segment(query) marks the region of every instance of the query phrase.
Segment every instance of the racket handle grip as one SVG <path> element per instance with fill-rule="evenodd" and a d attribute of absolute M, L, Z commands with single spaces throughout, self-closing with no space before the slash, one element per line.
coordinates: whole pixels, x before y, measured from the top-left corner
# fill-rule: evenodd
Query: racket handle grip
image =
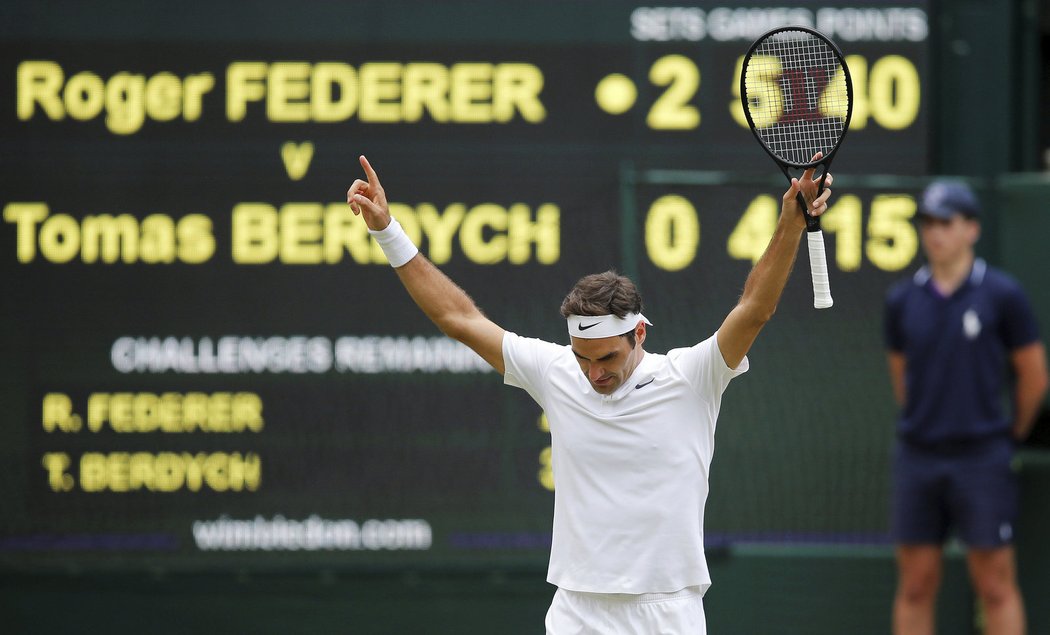
<path fill-rule="evenodd" d="M 829 308 L 834 304 L 830 291 L 830 285 L 825 250 L 825 245 L 822 231 L 806 232 L 807 236 L 814 296 L 814 308 L 821 309 Z"/>

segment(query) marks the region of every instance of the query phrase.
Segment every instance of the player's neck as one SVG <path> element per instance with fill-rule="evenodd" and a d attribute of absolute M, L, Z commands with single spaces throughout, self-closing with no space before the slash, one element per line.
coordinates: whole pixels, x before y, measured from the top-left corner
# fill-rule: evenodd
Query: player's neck
<path fill-rule="evenodd" d="M 950 260 L 930 263 L 930 269 L 933 281 L 938 290 L 946 296 L 950 295 L 960 287 L 968 277 L 972 269 L 975 257 L 974 252 L 970 250 L 956 258 Z"/>
<path fill-rule="evenodd" d="M 632 363 L 625 371 L 624 378 L 625 381 L 631 377 L 640 364 L 646 352 L 639 346 L 634 352 Z"/>

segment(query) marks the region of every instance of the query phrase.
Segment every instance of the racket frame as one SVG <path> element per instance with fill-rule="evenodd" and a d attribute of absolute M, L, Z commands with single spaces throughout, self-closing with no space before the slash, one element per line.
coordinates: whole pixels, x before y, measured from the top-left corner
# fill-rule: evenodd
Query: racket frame
<path fill-rule="evenodd" d="M 778 27 L 768 31 L 757 38 L 748 49 L 741 63 L 740 92 L 743 111 L 751 131 L 763 148 L 781 169 L 789 183 L 793 177 L 790 169 L 805 170 L 821 166 L 817 197 L 823 192 L 825 179 L 832 161 L 848 132 L 853 108 L 853 87 L 850 73 L 841 50 L 832 40 L 819 31 L 805 26 L 795 25 Z M 748 97 L 746 82 L 748 62 L 762 43 L 778 32 L 799 31 L 807 33 L 823 41 L 832 50 L 843 70 L 847 94 L 847 109 L 842 132 L 833 148 L 825 155 L 816 161 L 796 162 L 781 158 L 769 146 L 759 133 L 751 115 L 747 102 Z M 820 218 L 811 216 L 803 196 L 799 193 L 797 199 L 806 221 L 808 232 L 820 231 Z"/>

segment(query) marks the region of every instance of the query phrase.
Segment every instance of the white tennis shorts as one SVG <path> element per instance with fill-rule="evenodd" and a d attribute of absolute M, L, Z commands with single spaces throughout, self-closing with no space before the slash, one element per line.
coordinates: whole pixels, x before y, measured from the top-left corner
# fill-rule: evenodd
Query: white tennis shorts
<path fill-rule="evenodd" d="M 702 601 L 702 593 L 700 587 L 690 587 L 673 593 L 625 594 L 608 594 L 579 592 L 557 589 L 545 620 L 546 635 L 706 635 L 706 624 Z"/>

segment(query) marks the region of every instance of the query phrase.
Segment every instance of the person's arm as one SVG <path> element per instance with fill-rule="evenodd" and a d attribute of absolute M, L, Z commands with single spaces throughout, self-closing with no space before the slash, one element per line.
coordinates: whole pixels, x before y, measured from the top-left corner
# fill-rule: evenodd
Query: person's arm
<path fill-rule="evenodd" d="M 906 398 L 905 384 L 906 358 L 902 352 L 892 350 L 887 352 L 888 367 L 893 394 L 896 402 L 899 407 L 904 407 Z"/>
<path fill-rule="evenodd" d="M 729 368 L 736 368 L 747 354 L 761 329 L 772 317 L 794 264 L 802 234 L 806 227 L 803 212 L 799 207 L 795 196 L 801 191 L 805 199 L 810 202 L 810 212 L 817 217 L 827 211 L 827 202 L 831 192 L 832 175 L 828 173 L 825 183 L 825 190 L 816 198 L 818 183 L 813 180 L 814 169 L 804 171 L 802 179 L 792 179 L 791 185 L 783 197 L 781 215 L 776 229 L 763 255 L 748 276 L 741 298 L 725 319 L 717 334 L 717 342 L 725 362 Z"/>
<path fill-rule="evenodd" d="M 1045 397 L 1049 383 L 1045 350 L 1041 340 L 1011 351 L 1011 361 L 1015 374 L 1014 409 L 1014 421 L 1012 427 L 1012 432 L 1015 439 L 1021 441 L 1028 437 L 1035 422 L 1036 417 Z"/>
<path fill-rule="evenodd" d="M 504 330 L 484 316 L 467 294 L 419 252 L 403 263 L 395 263 L 395 271 L 412 298 L 434 324 L 446 335 L 463 343 L 472 349 L 501 374 L 506 370 L 502 350 Z M 386 230 L 403 232 L 397 225 L 390 227 L 391 219 L 385 194 L 377 175 L 365 157 L 361 155 L 360 162 L 368 180 L 356 179 L 347 192 L 347 201 L 354 213 L 362 216 L 372 233 Z M 408 243 L 403 234 L 390 237 L 403 246 Z"/>

